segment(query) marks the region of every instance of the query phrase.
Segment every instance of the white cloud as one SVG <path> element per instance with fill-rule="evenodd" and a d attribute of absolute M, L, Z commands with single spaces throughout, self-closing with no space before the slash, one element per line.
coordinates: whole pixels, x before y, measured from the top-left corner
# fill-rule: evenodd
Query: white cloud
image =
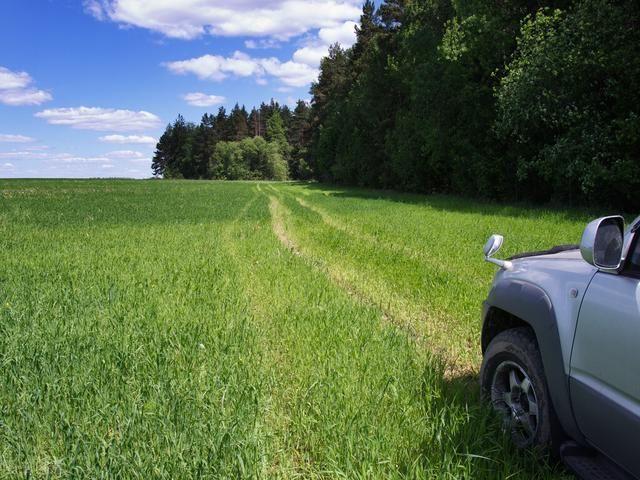
<path fill-rule="evenodd" d="M 174 73 L 183 75 L 188 73 L 195 74 L 198 78 L 203 79 L 217 81 L 221 81 L 225 79 L 230 75 L 245 77 L 260 74 L 260 69 L 256 62 L 250 57 L 242 52 L 236 51 L 232 57 L 227 58 L 216 55 L 206 55 L 199 57 L 181 61 L 169 62 L 164 64 L 168 69 Z"/>
<path fill-rule="evenodd" d="M 23 150 L 25 151 L 22 151 L 0 152 L 0 159 L 9 159 L 14 160 L 27 159 L 29 160 L 46 158 L 49 155 L 36 152 Z"/>
<path fill-rule="evenodd" d="M 198 92 L 184 94 L 182 97 L 189 105 L 200 107 L 207 107 L 217 105 L 224 103 L 226 100 L 225 96 L 210 95 Z"/>
<path fill-rule="evenodd" d="M 8 134 L 0 134 L 0 142 L 9 143 L 27 143 L 35 141 L 34 138 L 22 135 Z"/>
<path fill-rule="evenodd" d="M 49 160 L 55 163 L 72 164 L 93 164 L 105 162 L 109 162 L 111 160 L 109 158 L 102 156 L 84 157 L 86 156 L 76 156 L 69 154 L 64 154 L 52 155 Z"/>
<path fill-rule="evenodd" d="M 25 72 L 14 72 L 4 67 L 0 67 L 0 90 L 9 90 L 22 89 L 27 87 L 32 81 L 30 75 Z"/>
<path fill-rule="evenodd" d="M 141 152 L 129 150 L 119 150 L 117 151 L 113 151 L 105 154 L 106 157 L 116 159 L 139 159 L 148 157 Z"/>
<path fill-rule="evenodd" d="M 282 62 L 275 57 L 265 58 L 254 58 L 242 52 L 237 51 L 229 58 L 211 55 L 207 55 L 186 60 L 166 63 L 165 66 L 174 73 L 181 74 L 194 74 L 201 79 L 221 81 L 232 75 L 238 77 L 256 77 L 256 81 L 261 85 L 265 82 L 264 76 L 269 75 L 277 78 L 286 85 L 297 87 L 305 86 L 317 78 L 318 70 L 307 64 L 294 61 Z"/>
<path fill-rule="evenodd" d="M 351 47 L 356 41 L 355 27 L 358 23 L 351 21 L 347 21 L 341 25 L 334 27 L 323 28 L 319 30 L 317 38 L 308 42 L 305 46 L 295 51 L 293 55 L 294 62 L 303 63 L 315 67 L 319 66 L 323 57 L 327 56 L 329 47 L 338 42 L 342 47 L 347 48 Z"/>
<path fill-rule="evenodd" d="M 137 131 L 151 129 L 158 127 L 160 123 L 160 118 L 151 113 L 144 111 L 136 111 L 117 109 L 109 109 L 94 107 L 86 107 L 82 106 L 74 108 L 65 108 L 49 109 L 36 113 L 36 117 L 43 118 L 49 123 L 55 125 L 67 125 L 73 128 L 100 131 Z"/>
<path fill-rule="evenodd" d="M 285 40 L 315 29 L 334 27 L 346 21 L 359 19 L 361 0 L 183 0 L 179 1 L 163 0 L 84 0 L 85 10 L 99 20 L 109 19 L 120 24 L 141 27 L 175 38 L 192 39 L 205 34 L 227 36 L 271 37 L 276 39 Z"/>
<path fill-rule="evenodd" d="M 318 76 L 318 70 L 307 64 L 293 61 L 281 62 L 275 58 L 268 59 L 263 59 L 259 62 L 266 72 L 266 73 L 277 78 L 286 85 L 296 87 L 302 87 L 316 80 Z"/>
<path fill-rule="evenodd" d="M 345 21 L 342 25 L 331 27 L 321 28 L 318 33 L 319 39 L 327 45 L 331 45 L 339 42 L 342 47 L 347 48 L 351 46 L 355 43 L 356 39 L 355 27 L 359 24 L 354 21 Z"/>
<path fill-rule="evenodd" d="M 140 178 L 150 175 L 149 168 L 151 164 L 151 158 L 140 158 L 139 152 L 118 151 L 103 155 L 81 155 L 68 153 L 36 152 L 26 151 L 0 152 L 0 174 L 18 177 L 62 178 L 85 178 L 111 176 L 128 177 L 132 176 Z M 125 152 L 135 158 L 118 158 L 125 156 Z"/>
<path fill-rule="evenodd" d="M 108 135 L 106 136 L 99 137 L 99 141 L 104 143 L 123 144 L 143 144 L 154 145 L 157 143 L 157 139 L 151 136 L 129 135 Z"/>
<path fill-rule="evenodd" d="M 277 41 L 272 39 L 264 39 L 254 40 L 247 40 L 243 43 L 247 49 L 273 49 L 280 48 L 281 44 Z"/>
<path fill-rule="evenodd" d="M 68 153 L 56 153 L 32 151 L 25 150 L 23 151 L 0 152 L 0 159 L 15 160 L 43 160 L 56 163 L 97 163 L 111 161 L 107 156 L 80 156 Z"/>
<path fill-rule="evenodd" d="M 36 89 L 31 86 L 33 80 L 29 74 L 25 72 L 14 72 L 4 67 L 0 67 L 0 103 L 13 106 L 28 105 L 39 105 L 52 99 L 51 94 L 45 91 Z"/>
<path fill-rule="evenodd" d="M 318 46 L 307 46 L 302 48 L 295 51 L 293 57 L 294 61 L 312 66 L 319 66 L 322 58 L 326 56 L 328 52 L 328 47 L 325 45 L 320 45 Z"/>
<path fill-rule="evenodd" d="M 110 163 L 114 160 L 120 160 L 135 163 L 151 163 L 150 156 L 139 151 L 127 150 L 118 150 L 99 155 L 92 156 L 80 155 L 68 153 L 59 153 L 24 150 L 16 150 L 8 152 L 0 152 L 0 160 L 16 160 L 20 161 L 27 160 L 40 160 L 48 163 L 61 164 L 99 164 Z"/>

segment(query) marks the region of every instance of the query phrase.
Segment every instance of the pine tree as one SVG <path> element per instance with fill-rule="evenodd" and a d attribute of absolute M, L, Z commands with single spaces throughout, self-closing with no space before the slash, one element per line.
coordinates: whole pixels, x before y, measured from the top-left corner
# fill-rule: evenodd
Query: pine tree
<path fill-rule="evenodd" d="M 214 152 L 217 141 L 216 136 L 215 116 L 205 113 L 202 118 L 200 124 L 197 128 L 195 133 L 193 149 L 193 160 L 195 164 L 195 168 L 196 178 L 210 178 L 209 167 L 209 161 Z"/>
<path fill-rule="evenodd" d="M 275 109 L 272 114 L 268 119 L 266 129 L 267 133 L 266 138 L 269 143 L 276 145 L 281 156 L 286 165 L 290 164 L 291 148 L 287 140 L 287 135 L 279 109 Z"/>
<path fill-rule="evenodd" d="M 233 141 L 235 136 L 235 130 L 233 125 L 226 113 L 225 107 L 220 107 L 216 116 L 215 121 L 215 125 L 216 137 L 217 141 Z"/>
<path fill-rule="evenodd" d="M 240 141 L 249 136 L 248 115 L 244 106 L 241 109 L 237 103 L 236 104 L 230 114 L 229 120 L 233 127 L 234 132 L 233 135 L 233 141 Z"/>
<path fill-rule="evenodd" d="M 172 125 L 168 124 L 163 134 L 158 141 L 152 162 L 152 171 L 154 176 L 159 177 L 164 175 L 166 167 L 170 154 L 170 143 L 172 135 Z"/>

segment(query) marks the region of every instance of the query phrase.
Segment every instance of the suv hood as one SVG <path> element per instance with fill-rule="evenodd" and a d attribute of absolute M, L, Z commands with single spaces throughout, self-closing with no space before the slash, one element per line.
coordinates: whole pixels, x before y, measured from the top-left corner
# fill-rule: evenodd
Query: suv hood
<path fill-rule="evenodd" d="M 529 281 L 534 281 L 531 283 L 538 283 L 535 279 L 539 279 L 541 286 L 545 283 L 540 276 L 553 275 L 562 278 L 567 278 L 576 274 L 581 276 L 590 277 L 593 272 L 594 274 L 597 269 L 584 260 L 578 248 L 572 248 L 555 253 L 537 252 L 528 256 L 520 255 L 512 256 L 513 270 L 508 273 L 530 276 Z"/>

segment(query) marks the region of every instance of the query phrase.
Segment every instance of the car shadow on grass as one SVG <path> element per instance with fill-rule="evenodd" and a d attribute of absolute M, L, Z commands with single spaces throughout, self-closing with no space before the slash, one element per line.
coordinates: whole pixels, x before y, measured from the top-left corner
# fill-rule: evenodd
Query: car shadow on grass
<path fill-rule="evenodd" d="M 456 432 L 453 432 L 447 443 L 455 446 L 455 455 L 472 462 L 471 474 L 469 478 L 496 479 L 515 478 L 530 479 L 570 479 L 574 478 L 557 459 L 539 450 L 519 450 L 511 444 L 508 434 L 503 429 L 501 419 L 481 396 L 478 376 L 475 372 L 449 377 L 442 370 L 441 389 L 443 403 L 454 412 L 463 413 L 460 417 L 460 425 Z"/>

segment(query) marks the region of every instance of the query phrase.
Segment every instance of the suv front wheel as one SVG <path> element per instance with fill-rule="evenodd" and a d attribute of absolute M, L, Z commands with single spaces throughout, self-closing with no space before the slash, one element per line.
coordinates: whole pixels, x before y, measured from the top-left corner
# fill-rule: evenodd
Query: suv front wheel
<path fill-rule="evenodd" d="M 529 328 L 515 328 L 500 333 L 491 341 L 485 353 L 480 374 L 480 379 L 484 397 L 491 401 L 493 407 L 503 419 L 504 429 L 509 433 L 514 444 L 520 448 L 539 447 L 552 452 L 560 428 L 551 404 L 540 355 L 535 337 Z"/>

